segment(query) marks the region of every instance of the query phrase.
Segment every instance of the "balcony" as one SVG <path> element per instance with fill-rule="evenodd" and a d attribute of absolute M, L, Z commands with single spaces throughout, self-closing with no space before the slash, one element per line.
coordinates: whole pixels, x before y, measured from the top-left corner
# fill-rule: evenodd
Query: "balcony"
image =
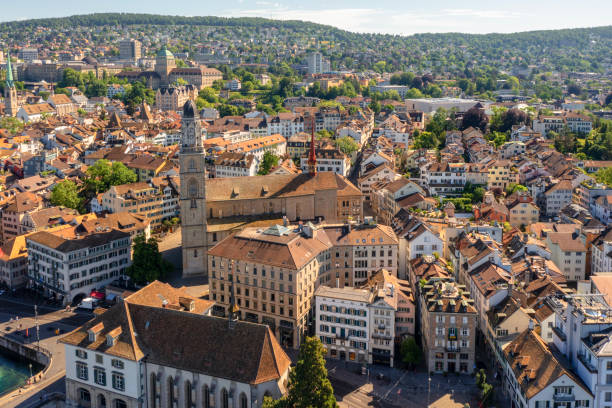
<path fill-rule="evenodd" d="M 591 373 L 597 373 L 598 370 L 597 369 L 592 363 L 587 360 L 586 359 L 584 354 L 578 354 L 578 359 L 587 370 Z"/>
<path fill-rule="evenodd" d="M 461 349 L 457 346 L 446 346 L 445 349 L 448 352 L 453 352 L 457 353 L 460 352 Z"/>
<path fill-rule="evenodd" d="M 556 402 L 566 402 L 575 401 L 575 395 L 571 394 L 554 394 L 553 396 L 553 400 Z"/>
<path fill-rule="evenodd" d="M 371 336 L 373 338 L 377 338 L 381 339 L 390 340 L 393 338 L 391 337 L 393 336 L 384 334 L 378 333 L 372 333 Z"/>
<path fill-rule="evenodd" d="M 553 332 L 561 341 L 566 342 L 566 336 L 561 329 L 555 326 L 552 329 Z"/>

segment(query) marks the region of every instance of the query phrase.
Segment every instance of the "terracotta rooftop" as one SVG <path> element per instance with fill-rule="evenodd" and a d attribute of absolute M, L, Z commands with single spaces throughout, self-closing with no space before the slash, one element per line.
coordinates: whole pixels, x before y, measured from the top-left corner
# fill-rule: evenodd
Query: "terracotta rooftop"
<path fill-rule="evenodd" d="M 561 377 L 566 376 L 589 394 L 591 394 L 588 389 L 578 377 L 572 373 L 568 363 L 560 356 L 552 353 L 541 337 L 532 330 L 526 330 L 520 334 L 504 349 L 504 353 L 517 381 L 519 386 L 526 397 L 530 399 Z"/>
<path fill-rule="evenodd" d="M 154 283 L 129 296 L 125 300 L 64 337 L 61 342 L 137 361 L 144 358 L 147 362 L 254 385 L 281 378 L 292 363 L 267 326 L 240 321 L 230 326 L 227 319 L 208 316 L 195 312 L 189 312 L 160 307 L 158 292 L 162 291 L 164 297 L 174 298 L 185 303 L 194 299 L 185 294 L 177 296 L 183 290 L 171 288 L 159 282 Z M 87 331 L 96 326 L 100 331 L 95 341 L 90 341 Z M 112 346 L 107 343 L 105 337 L 111 332 L 117 335 L 117 340 Z"/>

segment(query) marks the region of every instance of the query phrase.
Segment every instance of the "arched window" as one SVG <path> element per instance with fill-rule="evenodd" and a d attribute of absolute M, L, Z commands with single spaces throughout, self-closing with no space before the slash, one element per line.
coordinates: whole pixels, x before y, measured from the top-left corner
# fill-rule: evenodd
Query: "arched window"
<path fill-rule="evenodd" d="M 191 179 L 189 182 L 189 184 L 188 193 L 190 197 L 197 197 L 198 193 L 198 184 L 196 180 L 195 179 Z"/>
<path fill-rule="evenodd" d="M 152 373 L 150 377 L 150 383 L 151 401 L 150 406 L 153 408 L 157 408 L 157 386 L 157 377 L 155 373 Z"/>
<path fill-rule="evenodd" d="M 211 408 L 210 400 L 211 400 L 210 390 L 208 386 L 209 385 L 204 385 L 203 390 L 203 408 Z"/>
<path fill-rule="evenodd" d="M 115 399 L 112 408 L 127 408 L 127 406 L 126 402 L 120 399 Z"/>
<path fill-rule="evenodd" d="M 221 408 L 229 408 L 229 396 L 228 391 L 224 388 L 223 387 L 221 394 Z"/>
<path fill-rule="evenodd" d="M 89 391 L 83 388 L 79 388 L 78 391 L 79 401 L 79 405 L 84 406 L 82 407 L 87 407 L 91 406 L 91 395 Z"/>
<path fill-rule="evenodd" d="M 167 406 L 169 407 L 173 407 L 174 399 L 175 401 L 174 388 L 174 382 L 172 377 L 170 376 L 167 381 Z"/>
<path fill-rule="evenodd" d="M 185 396 L 186 408 L 191 408 L 193 404 L 192 393 L 192 386 L 190 381 L 185 381 Z"/>
<path fill-rule="evenodd" d="M 248 408 L 248 403 L 247 396 L 244 394 L 246 393 L 241 393 L 240 396 L 240 408 Z"/>
<path fill-rule="evenodd" d="M 99 394 L 98 397 L 97 407 L 100 408 L 106 408 L 106 399 L 104 395 L 103 394 Z"/>

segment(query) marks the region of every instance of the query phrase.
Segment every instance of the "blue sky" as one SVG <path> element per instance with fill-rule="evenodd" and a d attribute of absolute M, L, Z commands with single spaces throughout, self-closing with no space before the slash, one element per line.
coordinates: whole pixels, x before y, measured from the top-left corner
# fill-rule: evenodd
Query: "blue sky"
<path fill-rule="evenodd" d="M 612 1 L 608 0 L 530 0 L 498 1 L 462 0 L 424 0 L 419 1 L 407 0 L 311 0 L 307 1 L 281 0 L 182 0 L 174 2 L 166 0 L 106 0 L 95 2 L 84 0 L 29 0 L 27 9 L 18 1 L 1 0 L 0 21 L 20 20 L 29 18 L 52 17 L 98 12 L 131 12 L 193 16 L 212 15 L 229 17 L 240 16 L 306 20 L 330 25 L 357 32 L 376 32 L 396 34 L 408 34 L 428 32 L 465 32 L 476 33 L 525 31 L 532 30 L 612 25 Z"/>

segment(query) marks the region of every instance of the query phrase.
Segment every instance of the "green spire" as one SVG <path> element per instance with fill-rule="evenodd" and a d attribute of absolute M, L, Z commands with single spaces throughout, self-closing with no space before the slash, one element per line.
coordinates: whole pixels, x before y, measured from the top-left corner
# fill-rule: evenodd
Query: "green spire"
<path fill-rule="evenodd" d="M 6 77 L 6 84 L 9 88 L 14 86 L 13 73 L 12 68 L 10 55 L 10 51 L 8 51 L 7 54 L 7 59 L 6 68 L 7 72 Z"/>

